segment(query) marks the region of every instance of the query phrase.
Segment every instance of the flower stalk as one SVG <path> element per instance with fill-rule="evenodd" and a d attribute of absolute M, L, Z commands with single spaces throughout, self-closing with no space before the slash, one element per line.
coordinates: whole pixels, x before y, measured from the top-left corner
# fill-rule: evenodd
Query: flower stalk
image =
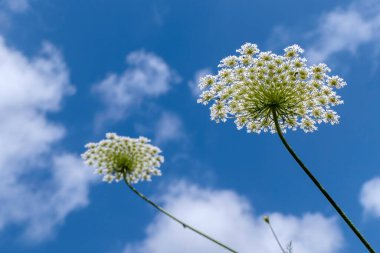
<path fill-rule="evenodd" d="M 375 252 L 368 242 L 319 182 L 307 168 L 295 153 L 282 135 L 288 130 L 302 129 L 305 133 L 317 131 L 317 124 L 325 123 L 334 125 L 339 123 L 339 116 L 332 107 L 343 104 L 343 100 L 335 91 L 347 85 L 345 81 L 338 76 L 330 76 L 331 69 L 326 64 L 308 65 L 306 58 L 302 57 L 304 50 L 297 45 L 288 46 L 282 55 L 278 55 L 270 51 L 261 53 L 256 44 L 246 43 L 237 51 L 239 55 L 232 55 L 222 59 L 218 66 L 220 69 L 216 75 L 207 75 L 200 80 L 199 87 L 202 91 L 197 102 L 205 105 L 212 103 L 210 110 L 211 119 L 218 123 L 233 119 L 238 129 L 246 128 L 248 133 L 254 133 L 269 132 L 278 134 L 282 142 L 292 156 L 365 246 L 370 253 Z"/>
<path fill-rule="evenodd" d="M 270 222 L 270 220 L 268 216 L 264 216 L 263 220 L 264 220 L 265 223 L 267 223 L 276 241 L 278 245 L 281 250 L 282 253 L 289 253 L 287 252 L 286 252 L 275 232 Z"/>
<path fill-rule="evenodd" d="M 115 181 L 116 182 L 123 180 L 130 189 L 138 196 L 158 210 L 170 218 L 183 226 L 183 228 L 187 228 L 233 253 L 238 253 L 238 252 L 178 219 L 146 197 L 131 185 L 143 181 L 151 181 L 152 176 L 161 176 L 160 165 L 164 162 L 164 157 L 160 155 L 161 151 L 159 148 L 150 144 L 150 140 L 144 137 L 134 138 L 119 136 L 114 133 L 106 133 L 106 139 L 96 143 L 88 143 L 85 147 L 87 148 L 86 152 L 81 155 L 87 165 L 96 168 L 95 173 L 103 176 L 103 181 L 110 183 Z"/>
<path fill-rule="evenodd" d="M 297 155 L 291 147 L 286 140 L 283 135 L 278 121 L 278 118 L 275 107 L 272 107 L 272 113 L 273 119 L 277 133 L 283 144 L 295 160 L 314 184 L 325 197 L 347 224 L 359 239 L 364 245 L 370 253 L 375 253 L 375 251 L 369 243 L 359 231 L 345 213 L 334 200 L 329 194 L 318 180 L 314 176 Z"/>
<path fill-rule="evenodd" d="M 149 199 L 135 188 L 132 185 L 127 179 L 126 175 L 127 177 L 125 170 L 123 173 L 123 177 L 126 184 L 133 192 L 145 201 L 156 209 L 170 218 L 181 225 L 186 229 L 186 228 L 191 230 L 201 236 L 211 241 L 229 251 L 229 252 L 238 253 L 238 252 L 229 247 L 213 238 L 194 228 L 188 224 L 180 220 L 155 203 Z"/>

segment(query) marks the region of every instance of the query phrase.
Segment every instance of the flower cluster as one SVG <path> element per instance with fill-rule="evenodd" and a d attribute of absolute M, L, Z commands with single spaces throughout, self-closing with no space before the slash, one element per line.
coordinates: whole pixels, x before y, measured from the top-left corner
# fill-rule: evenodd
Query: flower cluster
<path fill-rule="evenodd" d="M 81 155 L 86 164 L 96 168 L 95 173 L 103 175 L 103 180 L 110 183 L 115 180 L 117 182 L 123 179 L 123 174 L 126 174 L 126 179 L 131 183 L 136 183 L 142 180 L 150 181 L 152 175 L 160 176 L 162 172 L 158 169 L 164 160 L 163 156 L 159 155 L 161 151 L 159 148 L 149 144 L 150 140 L 144 137 L 135 138 L 123 137 L 113 133 L 106 133 L 106 139 L 96 143 L 89 143 L 85 146 L 88 150 Z"/>
<path fill-rule="evenodd" d="M 278 55 L 271 52 L 260 52 L 256 44 L 246 43 L 238 50 L 239 56 L 229 56 L 222 60 L 218 66 L 220 69 L 217 75 L 206 75 L 200 80 L 199 87 L 203 91 L 197 102 L 206 105 L 211 102 L 211 119 L 217 122 L 225 121 L 229 118 L 234 118 L 238 129 L 246 127 L 247 131 L 259 133 L 262 131 L 275 133 L 275 121 L 276 117 L 282 131 L 300 128 L 307 132 L 311 132 L 317 129 L 316 125 L 322 123 L 335 124 L 339 122 L 339 117 L 332 107 L 344 103 L 334 90 L 347 85 L 339 76 L 329 76 L 330 69 L 323 63 L 316 65 L 308 66 L 306 59 L 302 57 L 303 50 L 297 45 L 286 47 L 284 55 Z"/>

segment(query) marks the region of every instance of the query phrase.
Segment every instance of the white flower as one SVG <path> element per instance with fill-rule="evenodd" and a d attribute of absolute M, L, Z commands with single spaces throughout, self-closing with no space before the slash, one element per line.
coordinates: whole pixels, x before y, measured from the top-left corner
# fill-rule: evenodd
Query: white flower
<path fill-rule="evenodd" d="M 307 132 L 311 132 L 317 129 L 316 125 L 322 123 L 338 124 L 340 118 L 331 107 L 344 103 L 335 90 L 343 87 L 347 84 L 339 76 L 329 76 L 330 69 L 323 63 L 311 66 L 307 66 L 307 60 L 302 57 L 303 49 L 296 45 L 286 47 L 284 55 L 278 55 L 271 52 L 260 52 L 256 44 L 247 43 L 237 50 L 240 56 L 229 56 L 222 60 L 218 66 L 220 69 L 217 75 L 208 75 L 201 79 L 199 86 L 203 91 L 197 102 L 206 105 L 211 102 L 211 119 L 217 122 L 224 122 L 230 118 L 234 118 L 238 129 L 246 128 L 248 132 L 260 133 L 262 131 L 275 133 L 274 113 L 276 114 L 281 128 L 284 132 L 288 129 L 296 130 L 300 128 Z"/>
<path fill-rule="evenodd" d="M 85 147 L 87 148 L 86 152 L 81 155 L 87 165 L 95 168 L 94 174 L 95 173 L 103 176 L 103 181 L 110 183 L 114 181 L 119 181 L 123 179 L 123 173 L 125 173 L 128 182 L 135 183 L 143 180 L 150 181 L 152 176 L 153 175 L 158 176 L 162 174 L 159 168 L 164 159 L 164 157 L 160 155 L 161 151 L 159 148 L 149 144 L 150 140 L 144 137 L 134 138 L 118 136 L 116 133 L 106 133 L 106 139 L 96 143 L 88 143 Z"/>
<path fill-rule="evenodd" d="M 236 51 L 243 55 L 251 56 L 259 52 L 258 48 L 256 44 L 246 43 L 240 48 L 242 49 L 239 49 Z"/>

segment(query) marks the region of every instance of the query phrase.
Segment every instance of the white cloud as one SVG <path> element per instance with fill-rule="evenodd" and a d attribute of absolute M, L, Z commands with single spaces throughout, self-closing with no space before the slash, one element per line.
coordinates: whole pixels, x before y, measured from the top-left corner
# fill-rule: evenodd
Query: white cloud
<path fill-rule="evenodd" d="M 181 119 L 176 115 L 168 112 L 163 112 L 160 118 L 157 123 L 155 130 L 155 141 L 158 143 L 162 143 L 181 139 L 185 137 L 185 135 L 183 131 L 183 127 Z"/>
<path fill-rule="evenodd" d="M 318 26 L 312 33 L 312 37 L 315 41 L 306 52 L 307 52 L 309 58 L 313 62 L 323 62 L 333 54 L 341 52 L 346 52 L 355 53 L 359 47 L 367 43 L 376 43 L 380 38 L 380 15 L 378 10 L 380 10 L 380 5 L 378 1 L 364 0 L 354 2 L 347 7 L 343 8 L 339 8 L 325 14 L 320 18 Z"/>
<path fill-rule="evenodd" d="M 201 92 L 198 86 L 198 85 L 200 78 L 206 75 L 211 74 L 211 70 L 209 68 L 205 68 L 197 71 L 194 76 L 194 79 L 188 82 L 188 85 L 190 89 L 192 94 L 194 97 L 198 97 L 199 96 Z"/>
<path fill-rule="evenodd" d="M 57 111 L 64 95 L 73 93 L 74 88 L 69 85 L 68 72 L 58 52 L 50 44 L 45 44 L 39 56 L 32 59 L 28 59 L 19 52 L 5 45 L 4 39 L 0 38 L 0 74 L 1 78 L 0 89 L 0 114 L 2 119 L 2 124 L 0 124 L 0 133 L 2 142 L 8 145 L 1 145 L 0 167 L 19 165 L 19 161 L 24 161 L 29 162 L 39 155 L 47 151 L 50 145 L 61 138 L 65 132 L 63 128 L 48 121 L 45 115 L 50 111 Z"/>
<path fill-rule="evenodd" d="M 65 131 L 64 127 L 52 122 L 47 118 L 47 114 L 59 110 L 63 96 L 74 93 L 74 89 L 69 82 L 69 73 L 58 51 L 51 44 L 44 44 L 40 54 L 33 58 L 28 58 L 18 51 L 7 46 L 4 39 L 0 37 L 0 117 L 3 121 L 0 125 L 0 137 L 1 141 L 0 154 L 0 231 L 13 224 L 25 225 L 25 237 L 34 240 L 41 240 L 52 234 L 52 230 L 57 224 L 62 223 L 66 215 L 76 208 L 84 206 L 87 202 L 87 188 L 93 176 L 83 169 L 79 158 L 69 154 L 58 155 L 53 152 L 53 148 L 64 135 Z"/>
<path fill-rule="evenodd" d="M 2 188 L 3 194 L 0 195 L 0 202 L 3 208 L 0 211 L 0 226 L 4 226 L 8 223 L 20 223 L 25 224 L 24 238 L 33 241 L 39 241 L 52 236 L 55 227 L 63 222 L 66 216 L 74 210 L 88 204 L 88 186 L 92 178 L 84 167 L 82 162 L 77 156 L 66 154 L 53 157 L 53 161 L 49 164 L 46 173 L 49 173 L 49 179 L 41 181 L 33 182 L 33 174 L 39 174 L 37 170 L 28 171 L 26 173 L 31 182 L 21 179 L 22 175 L 18 177 L 8 178 Z M 31 169 L 25 166 L 24 169 Z"/>
<path fill-rule="evenodd" d="M 225 243 L 239 252 L 276 253 L 280 250 L 267 225 L 262 220 L 261 215 L 255 215 L 247 200 L 239 196 L 235 192 L 227 190 L 217 190 L 201 188 L 184 182 L 180 182 L 171 186 L 168 193 L 162 198 L 163 206 L 173 214 L 177 214 L 180 218 L 204 232 Z M 285 244 L 289 241 L 293 241 L 294 252 L 311 253 L 324 253 L 337 252 L 343 246 L 343 238 L 335 218 L 327 218 L 317 213 L 313 214 L 307 213 L 299 217 L 277 213 L 270 214 L 272 224 L 281 241 Z M 183 229 L 180 225 L 160 214 L 153 221 L 146 230 L 146 238 L 140 242 L 127 244 L 123 253 L 188 253 L 192 252 L 209 253 L 226 252 L 225 250 L 187 229 Z"/>
<path fill-rule="evenodd" d="M 119 120 L 128 112 L 137 107 L 146 99 L 157 97 L 168 92 L 171 83 L 175 83 L 179 81 L 179 77 L 174 73 L 163 59 L 154 54 L 143 51 L 136 51 L 129 54 L 126 59 L 128 66 L 122 74 L 113 73 L 109 74 L 105 79 L 96 84 L 93 88 L 94 92 L 100 97 L 106 106 L 106 110 L 98 116 L 98 124 L 102 124 L 107 120 Z"/>
<path fill-rule="evenodd" d="M 373 215 L 378 218 L 380 218 L 380 177 L 377 177 L 370 180 L 363 184 L 361 191 L 360 198 L 360 202 L 362 206 L 364 209 L 365 213 Z"/>

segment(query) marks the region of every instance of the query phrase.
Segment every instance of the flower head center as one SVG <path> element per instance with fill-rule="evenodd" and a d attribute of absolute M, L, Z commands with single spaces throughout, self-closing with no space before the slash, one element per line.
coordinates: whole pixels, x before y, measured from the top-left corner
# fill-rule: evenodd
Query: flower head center
<path fill-rule="evenodd" d="M 127 173 L 127 174 L 133 171 L 133 161 L 132 157 L 124 153 L 123 153 L 115 156 L 114 159 L 115 169 L 114 167 L 115 172 Z"/>

